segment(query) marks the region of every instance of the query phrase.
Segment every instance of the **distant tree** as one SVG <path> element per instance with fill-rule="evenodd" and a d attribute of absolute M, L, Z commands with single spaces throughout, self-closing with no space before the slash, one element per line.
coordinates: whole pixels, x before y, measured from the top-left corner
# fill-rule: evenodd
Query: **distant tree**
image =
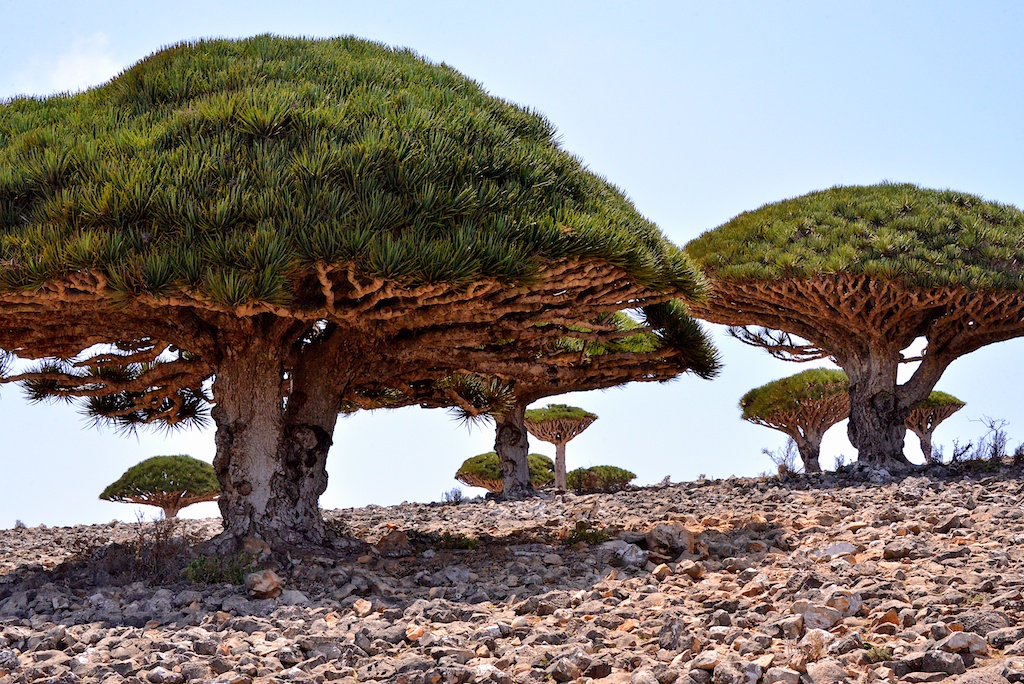
<path fill-rule="evenodd" d="M 907 428 L 918 436 L 923 454 L 927 463 L 933 461 L 932 436 L 934 431 L 940 423 L 958 411 L 965 406 L 964 402 L 949 394 L 938 391 L 933 391 L 926 400 L 912 409 L 905 422 Z"/>
<path fill-rule="evenodd" d="M 192 504 L 217 500 L 220 490 L 213 467 L 206 462 L 184 455 L 156 456 L 145 460 L 128 469 L 120 478 L 106 488 L 100 495 L 100 499 L 115 502 L 149 505 L 161 508 L 166 519 L 175 518 L 180 510 Z"/>
<path fill-rule="evenodd" d="M 531 358 L 505 358 L 501 373 L 496 375 L 461 374 L 433 383 L 407 388 L 409 393 L 396 400 L 399 405 L 415 400 L 425 407 L 453 407 L 461 419 L 495 421 L 495 451 L 498 455 L 504 479 L 503 497 L 522 498 L 533 494 L 526 457 L 528 446 L 526 419 L 527 406 L 537 400 L 570 392 L 608 388 L 636 381 L 669 381 L 686 372 L 708 379 L 717 375 L 720 365 L 717 353 L 705 331 L 689 314 L 682 302 L 673 302 L 643 307 L 632 316 L 622 312 L 594 319 L 574 329 L 572 333 L 537 349 Z M 385 401 L 396 402 L 394 396 Z"/>
<path fill-rule="evenodd" d="M 585 468 L 579 468 L 569 472 L 567 476 L 568 487 L 577 493 L 615 492 L 625 488 L 636 476 L 633 472 L 617 467 L 604 465 Z"/>
<path fill-rule="evenodd" d="M 501 493 L 504 487 L 503 476 L 500 466 L 498 455 L 494 452 L 488 452 L 465 460 L 454 477 L 465 485 L 484 488 L 493 493 Z M 528 459 L 530 474 L 530 481 L 533 487 L 540 489 L 550 484 L 554 479 L 554 463 L 549 457 L 539 454 L 529 454 Z"/>
<path fill-rule="evenodd" d="M 905 421 L 915 406 L 926 400 L 948 365 L 961 356 L 989 344 L 1024 335 L 1024 213 L 1014 207 L 992 203 L 962 192 L 929 190 L 910 185 L 885 184 L 865 187 L 839 187 L 772 204 L 743 214 L 689 243 L 685 251 L 703 265 L 711 281 L 711 296 L 693 305 L 694 314 L 712 322 L 745 327 L 741 337 L 786 358 L 831 357 L 849 375 L 851 412 L 847 431 L 860 461 L 882 466 L 909 467 L 903 452 Z M 912 361 L 920 363 L 905 383 L 896 382 L 899 364 Z M 908 359 L 903 352 L 921 337 L 927 342 L 923 352 Z"/>
<path fill-rule="evenodd" d="M 90 414 L 126 427 L 187 422 L 208 412 L 217 426 L 215 467 L 221 486 L 224 548 L 256 536 L 276 548 L 323 543 L 327 531 L 317 503 L 327 484 L 326 460 L 339 410 L 352 395 L 419 386 L 461 371 L 506 377 L 510 359 L 525 366 L 549 343 L 568 336 L 589 344 L 607 331 L 575 332 L 604 314 L 701 295 L 704 281 L 699 269 L 616 189 L 559 146 L 554 127 L 538 113 L 497 98 L 452 68 L 406 51 L 348 37 L 319 40 L 264 35 L 244 40 L 205 40 L 175 45 L 144 59 L 104 85 L 73 95 L 0 102 L 0 347 L 43 364 L 7 380 L 26 382 L 33 397 L 81 398 Z"/>
<path fill-rule="evenodd" d="M 821 440 L 826 431 L 849 416 L 849 380 L 842 370 L 812 369 L 772 382 L 747 392 L 739 402 L 744 420 L 778 430 L 790 436 L 796 445 L 806 473 L 822 472 L 819 461 Z"/>
<path fill-rule="evenodd" d="M 525 426 L 530 434 L 541 440 L 555 444 L 556 449 L 554 485 L 559 489 L 566 489 L 566 458 L 565 445 L 597 420 L 598 416 L 579 408 L 561 404 L 549 404 L 546 408 L 527 410 L 524 417 Z"/>

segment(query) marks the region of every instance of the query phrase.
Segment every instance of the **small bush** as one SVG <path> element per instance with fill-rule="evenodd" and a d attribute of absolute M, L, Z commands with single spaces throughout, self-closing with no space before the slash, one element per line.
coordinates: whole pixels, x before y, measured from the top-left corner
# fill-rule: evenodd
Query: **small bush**
<path fill-rule="evenodd" d="M 258 570 L 259 555 L 246 552 L 224 556 L 200 556 L 190 562 L 181 575 L 190 583 L 203 584 L 229 583 L 237 585 L 243 584 L 247 575 Z"/>
<path fill-rule="evenodd" d="M 444 503 L 448 503 L 458 505 L 464 500 L 464 495 L 461 489 L 457 487 L 443 493 L 442 499 Z"/>
<path fill-rule="evenodd" d="M 611 539 L 611 535 L 604 530 L 592 529 L 586 521 L 578 521 L 574 527 L 565 538 L 565 543 L 570 546 L 581 542 L 591 546 L 600 544 Z"/>
<path fill-rule="evenodd" d="M 579 468 L 567 473 L 567 487 L 578 493 L 591 493 L 600 492 L 609 493 L 618 491 L 624 488 L 636 477 L 635 473 L 613 466 L 606 465 L 587 468 Z"/>
<path fill-rule="evenodd" d="M 803 470 L 798 448 L 794 440 L 791 438 L 787 440 L 785 445 L 775 450 L 770 450 L 766 448 L 762 448 L 762 454 L 768 457 L 777 468 L 780 475 L 787 474 L 798 474 Z"/>
<path fill-rule="evenodd" d="M 457 533 L 445 532 L 441 534 L 436 543 L 437 548 L 455 550 L 474 550 L 479 543 L 478 539 Z"/>
<path fill-rule="evenodd" d="M 200 537 L 187 534 L 176 519 L 162 520 L 147 523 L 140 517 L 137 522 L 135 538 L 123 543 L 116 543 L 87 550 L 98 569 L 108 574 L 115 583 L 128 583 L 140 581 L 158 583 L 170 582 L 177 579 L 186 561 L 191 555 L 191 549 L 202 541 Z"/>
<path fill-rule="evenodd" d="M 891 648 L 883 646 L 871 644 L 867 644 L 866 647 L 868 659 L 873 663 L 877 663 L 891 661 L 893 657 L 893 652 Z"/>

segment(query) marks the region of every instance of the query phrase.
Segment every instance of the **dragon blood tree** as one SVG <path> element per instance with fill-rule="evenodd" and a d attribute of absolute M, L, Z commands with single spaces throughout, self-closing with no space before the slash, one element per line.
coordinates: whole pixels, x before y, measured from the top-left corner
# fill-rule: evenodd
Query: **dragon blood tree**
<path fill-rule="evenodd" d="M 88 412 L 126 426 L 199 417 L 206 400 L 212 401 L 217 450 L 214 465 L 220 484 L 225 547 L 255 536 L 276 547 L 322 542 L 326 531 L 316 502 L 326 486 L 325 462 L 337 417 L 348 398 L 429 383 L 457 372 L 501 374 L 512 349 L 536 349 L 615 311 L 701 295 L 701 272 L 617 191 L 557 145 L 552 124 L 527 109 L 502 101 L 449 67 L 431 63 L 412 53 L 352 38 L 314 40 L 262 36 L 240 41 L 214 40 L 176 45 L 139 62 L 108 83 L 77 95 L 13 100 L 0 105 L 0 309 L 5 321 L 0 347 L 43 362 L 35 371 L 7 378 L 25 382 L 34 397 L 85 398 Z M 38 330 L 48 325 L 59 334 L 45 338 Z M 68 314 L 50 324 L 55 308 Z"/>
<path fill-rule="evenodd" d="M 964 193 L 923 189 L 912 185 L 887 184 L 863 187 L 837 187 L 769 205 L 741 215 L 689 243 L 685 250 L 703 266 L 713 281 L 709 298 L 693 305 L 695 315 L 713 322 L 746 327 L 746 337 L 782 357 L 832 357 L 850 379 L 850 418 L 847 432 L 861 462 L 882 466 L 909 466 L 903 452 L 906 419 L 915 406 L 926 399 L 948 365 L 954 360 L 985 345 L 1024 335 L 1024 214 L 1015 207 L 988 202 Z M 912 361 L 919 362 L 908 381 L 897 383 L 899 364 Z M 927 343 L 921 355 L 908 358 L 902 352 L 921 337 Z"/>
<path fill-rule="evenodd" d="M 217 500 L 219 493 L 219 486 L 213 467 L 206 462 L 184 455 L 151 457 L 131 467 L 116 481 L 104 489 L 99 498 L 108 501 L 156 506 L 162 509 L 166 519 L 175 518 L 181 509 L 192 504 Z"/>
<path fill-rule="evenodd" d="M 561 404 L 549 404 L 546 408 L 527 410 L 524 417 L 525 427 L 530 434 L 538 439 L 555 444 L 556 448 L 555 469 L 555 487 L 561 489 L 567 488 L 566 474 L 565 445 L 597 420 L 598 416 L 579 408 Z"/>
<path fill-rule="evenodd" d="M 536 494 L 529 478 L 526 408 L 537 400 L 570 392 L 609 388 L 637 381 L 669 381 L 688 371 L 707 380 L 717 375 L 720 365 L 717 352 L 706 333 L 678 300 L 642 307 L 631 316 L 621 312 L 594 318 L 569 330 L 563 330 L 563 336 L 534 345 L 506 345 L 504 354 L 488 365 L 486 374 L 459 374 L 433 382 L 407 386 L 397 395 L 388 398 L 384 405 L 397 406 L 417 403 L 427 408 L 452 407 L 461 419 L 495 421 L 495 451 L 498 455 L 503 476 L 503 498 L 522 498 Z"/>
<path fill-rule="evenodd" d="M 794 440 L 802 460 L 805 473 L 821 472 L 819 460 L 821 440 L 825 432 L 835 424 L 847 418 L 849 414 L 849 383 L 846 374 L 839 370 L 812 369 L 764 385 L 749 391 L 741 399 L 739 404 L 744 420 L 778 430 L 786 434 Z"/>
<path fill-rule="evenodd" d="M 965 406 L 964 402 L 947 393 L 939 391 L 933 391 L 926 400 L 920 403 L 911 410 L 905 421 L 906 428 L 917 434 L 926 463 L 933 462 L 932 434 L 940 423 L 951 416 Z"/>
<path fill-rule="evenodd" d="M 498 456 L 495 452 L 488 452 L 465 460 L 455 475 L 455 479 L 468 486 L 486 488 L 490 493 L 501 494 L 504 487 L 503 476 Z M 554 479 L 555 464 L 549 457 L 539 454 L 528 454 L 528 461 L 531 485 L 535 488 L 541 488 L 552 483 Z"/>

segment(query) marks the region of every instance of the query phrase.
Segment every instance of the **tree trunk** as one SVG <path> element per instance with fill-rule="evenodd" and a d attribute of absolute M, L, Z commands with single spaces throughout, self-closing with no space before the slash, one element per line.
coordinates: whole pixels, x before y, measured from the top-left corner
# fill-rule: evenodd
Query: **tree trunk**
<path fill-rule="evenodd" d="M 821 473 L 820 460 L 820 446 L 822 435 L 809 431 L 794 440 L 797 446 L 803 465 L 805 474 Z"/>
<path fill-rule="evenodd" d="M 506 499 L 521 499 L 536 495 L 536 491 L 530 480 L 528 457 L 528 439 L 524 419 L 527 403 L 515 403 L 513 408 L 505 414 L 495 416 L 496 430 L 495 450 L 498 456 L 503 479 L 502 497 Z"/>
<path fill-rule="evenodd" d="M 900 469 L 912 466 L 903 453 L 906 428 L 904 422 L 909 414 L 909 409 L 901 410 L 898 405 L 896 394 L 896 377 L 900 353 L 891 354 L 875 351 L 865 357 L 842 364 L 850 380 L 850 414 L 848 426 L 849 439 L 858 452 L 858 462 L 874 466 Z"/>
<path fill-rule="evenodd" d="M 556 442 L 555 477 L 554 484 L 556 489 L 564 490 L 567 489 L 566 451 L 566 446 L 565 442 Z"/>
<path fill-rule="evenodd" d="M 164 516 L 164 518 L 168 520 L 176 518 L 179 511 L 179 508 L 169 507 L 163 507 L 162 509 Z"/>
<path fill-rule="evenodd" d="M 911 430 L 917 435 L 925 462 L 926 463 L 934 463 L 933 456 L 932 433 L 933 432 L 925 430 L 926 431 Z"/>
<path fill-rule="evenodd" d="M 326 488 L 327 479 L 325 463 L 337 414 L 324 417 L 321 402 L 312 402 L 303 393 L 288 395 L 283 387 L 285 344 L 277 335 L 269 334 L 267 339 L 258 331 L 227 346 L 215 379 L 213 416 L 217 424 L 215 468 L 222 490 L 218 501 L 223 519 L 224 532 L 219 539 L 221 547 L 239 549 L 241 540 L 248 537 L 261 539 L 275 549 L 324 543 L 326 531 L 317 500 Z M 288 396 L 288 411 L 284 408 Z"/>

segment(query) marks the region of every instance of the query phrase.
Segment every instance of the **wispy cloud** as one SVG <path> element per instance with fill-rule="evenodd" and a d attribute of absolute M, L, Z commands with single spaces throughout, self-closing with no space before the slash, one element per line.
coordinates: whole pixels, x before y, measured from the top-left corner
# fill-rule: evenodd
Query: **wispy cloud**
<path fill-rule="evenodd" d="M 43 57 L 36 57 L 27 61 L 21 71 L 15 74 L 13 80 L 17 91 L 6 95 L 21 94 L 43 95 L 68 91 L 80 91 L 107 81 L 125 68 L 113 55 L 108 36 L 102 33 L 97 33 L 90 36 L 78 37 L 63 51 Z"/>

